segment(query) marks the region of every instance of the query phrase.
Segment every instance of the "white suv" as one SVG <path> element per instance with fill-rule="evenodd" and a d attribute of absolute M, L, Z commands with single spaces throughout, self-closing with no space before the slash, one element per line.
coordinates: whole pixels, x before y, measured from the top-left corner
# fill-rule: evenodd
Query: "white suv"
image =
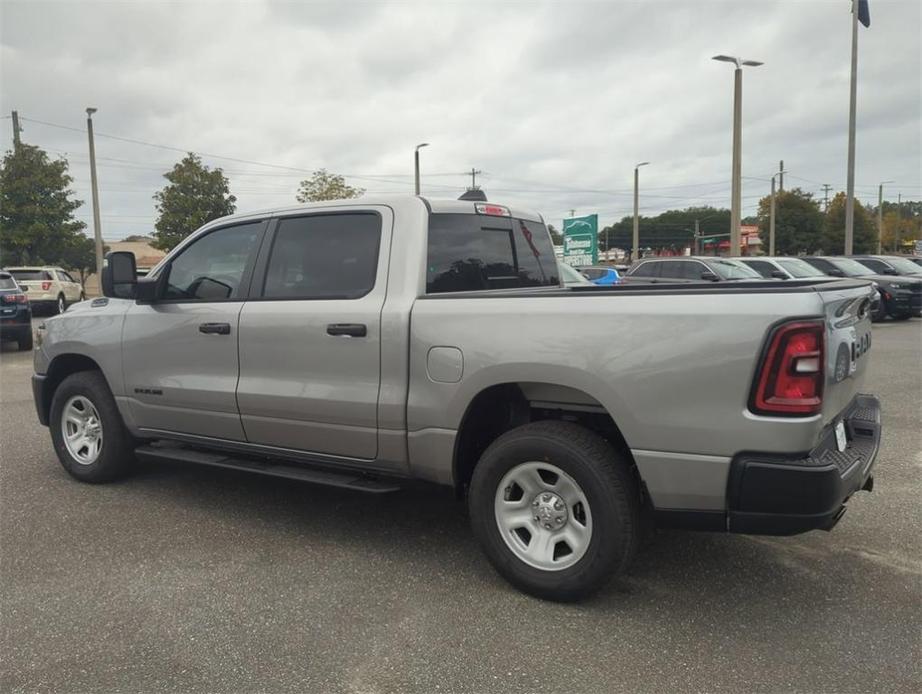
<path fill-rule="evenodd" d="M 67 272 L 60 267 L 44 266 L 28 267 L 22 266 L 5 268 L 15 279 L 18 284 L 26 293 L 33 308 L 50 308 L 56 313 L 63 313 L 67 306 L 73 303 L 84 300 L 85 296 L 82 285 Z"/>

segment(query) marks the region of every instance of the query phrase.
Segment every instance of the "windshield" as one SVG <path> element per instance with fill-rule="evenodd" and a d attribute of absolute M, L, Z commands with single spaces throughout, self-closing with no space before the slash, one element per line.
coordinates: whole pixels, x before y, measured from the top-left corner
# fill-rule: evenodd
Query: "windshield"
<path fill-rule="evenodd" d="M 0 289 L 16 289 L 17 285 L 11 276 L 7 275 L 0 275 Z"/>
<path fill-rule="evenodd" d="M 875 273 L 860 263 L 849 258 L 835 257 L 826 257 L 825 259 L 837 269 L 843 272 L 844 275 L 852 277 L 861 277 L 870 275 Z"/>
<path fill-rule="evenodd" d="M 592 284 L 581 273 L 566 263 L 558 262 L 558 266 L 560 277 L 565 285 L 583 285 Z"/>
<path fill-rule="evenodd" d="M 775 262 L 793 277 L 798 278 L 826 277 L 826 275 L 822 272 L 802 259 L 796 258 L 789 258 L 785 259 L 777 259 Z"/>
<path fill-rule="evenodd" d="M 710 267 L 723 279 L 727 280 L 732 279 L 763 279 L 759 273 L 745 265 L 736 261 L 722 259 L 718 260 L 710 260 Z"/>
<path fill-rule="evenodd" d="M 908 259 L 899 257 L 886 257 L 885 261 L 895 269 L 902 274 L 922 274 L 922 267 L 921 267 Z"/>

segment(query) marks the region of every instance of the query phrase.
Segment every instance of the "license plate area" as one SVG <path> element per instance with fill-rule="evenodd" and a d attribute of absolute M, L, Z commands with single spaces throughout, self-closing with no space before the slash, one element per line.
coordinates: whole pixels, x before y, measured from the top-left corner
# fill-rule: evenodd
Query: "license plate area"
<path fill-rule="evenodd" d="M 841 420 L 835 424 L 835 434 L 837 450 L 843 453 L 846 449 L 848 444 L 844 421 Z"/>

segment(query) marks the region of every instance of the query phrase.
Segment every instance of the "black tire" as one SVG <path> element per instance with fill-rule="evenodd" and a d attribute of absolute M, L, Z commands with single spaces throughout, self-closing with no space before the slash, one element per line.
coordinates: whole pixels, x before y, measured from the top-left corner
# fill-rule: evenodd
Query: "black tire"
<path fill-rule="evenodd" d="M 67 307 L 66 297 L 62 294 L 59 294 L 56 301 L 54 306 L 54 310 L 56 314 L 63 314 Z"/>
<path fill-rule="evenodd" d="M 540 598 L 558 601 L 573 601 L 581 599 L 600 589 L 631 562 L 642 539 L 642 525 L 640 496 L 628 462 L 605 440 L 591 431 L 573 423 L 554 421 L 544 421 L 525 425 L 505 433 L 490 445 L 475 467 L 469 491 L 469 508 L 473 531 L 490 562 L 503 577 L 523 591 Z M 571 477 L 583 491 L 592 513 L 592 532 L 586 552 L 574 565 L 558 570 L 543 570 L 530 565 L 515 555 L 503 539 L 494 510 L 495 495 L 504 476 L 517 465 L 532 461 L 551 463 Z"/>
<path fill-rule="evenodd" d="M 131 470 L 135 461 L 133 439 L 125 427 L 110 390 L 102 374 L 98 371 L 82 371 L 70 375 L 63 380 L 55 391 L 50 410 L 50 431 L 55 451 L 62 465 L 69 474 L 82 482 L 101 483 L 117 479 Z M 81 396 L 90 401 L 98 413 L 102 431 L 102 446 L 94 462 L 87 464 L 80 463 L 68 450 L 62 430 L 62 416 L 65 405 L 73 396 Z"/>
<path fill-rule="evenodd" d="M 18 346 L 19 351 L 31 351 L 33 348 L 33 334 L 30 327 L 29 331 L 17 340 Z"/>
<path fill-rule="evenodd" d="M 79 301 L 81 301 L 81 302 L 86 300 L 86 296 L 84 292 L 81 292 L 80 294 Z"/>
<path fill-rule="evenodd" d="M 913 315 L 910 313 L 904 313 L 892 315 L 893 320 L 898 321 L 904 321 L 910 319 Z"/>

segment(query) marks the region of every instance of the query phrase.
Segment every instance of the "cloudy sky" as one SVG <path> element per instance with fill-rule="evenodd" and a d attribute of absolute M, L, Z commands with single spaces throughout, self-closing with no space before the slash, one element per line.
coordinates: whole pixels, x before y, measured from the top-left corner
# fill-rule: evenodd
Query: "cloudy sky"
<path fill-rule="evenodd" d="M 577 2 L 192 2 L 0 2 L 0 112 L 19 111 L 24 139 L 70 161 L 83 220 L 91 219 L 84 108 L 94 105 L 104 237 L 111 240 L 151 230 L 156 215 L 151 195 L 164 184 L 161 175 L 189 149 L 227 172 L 241 212 L 293 202 L 299 179 L 322 166 L 373 192 L 411 192 L 413 145 L 431 143 L 422 153 L 424 194 L 455 198 L 470 180 L 462 173 L 475 167 L 484 173 L 477 179 L 493 200 L 535 207 L 557 226 L 571 208 L 579 214 L 598 213 L 604 225 L 631 213 L 633 164 L 652 161 L 641 173 L 642 214 L 702 204 L 729 206 L 732 68 L 709 59 L 720 52 L 766 62 L 744 74 L 743 213 L 752 214 L 781 158 L 789 171 L 784 182 L 822 195 L 822 184 L 845 188 L 850 31 L 849 0 Z M 922 4 L 916 0 L 871 0 L 871 28 L 860 30 L 856 191 L 861 201 L 876 201 L 877 182 L 892 179 L 887 197 L 922 198 L 922 56 Z M 11 120 L 0 120 L 0 133 L 10 143 Z"/>

